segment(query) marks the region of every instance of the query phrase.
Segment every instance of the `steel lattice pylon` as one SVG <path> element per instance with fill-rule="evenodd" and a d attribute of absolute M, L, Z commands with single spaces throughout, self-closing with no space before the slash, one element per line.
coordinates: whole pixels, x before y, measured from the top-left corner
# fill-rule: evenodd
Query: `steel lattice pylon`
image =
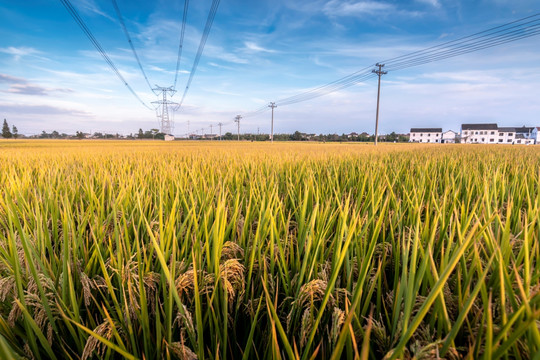
<path fill-rule="evenodd" d="M 174 106 L 178 107 L 180 105 L 178 103 L 172 102 L 167 99 L 167 95 L 172 96 L 177 92 L 171 87 L 162 87 L 156 86 L 153 90 L 157 94 L 161 93 L 162 97 L 162 100 L 151 102 L 156 105 L 156 111 L 158 119 L 160 124 L 160 128 L 161 132 L 168 135 L 172 135 L 174 128 L 174 124 L 172 120 L 169 115 L 169 106 Z"/>

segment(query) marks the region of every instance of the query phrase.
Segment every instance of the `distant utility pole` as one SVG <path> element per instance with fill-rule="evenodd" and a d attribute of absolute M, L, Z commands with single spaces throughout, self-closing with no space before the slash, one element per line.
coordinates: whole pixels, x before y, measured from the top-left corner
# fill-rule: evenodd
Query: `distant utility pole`
<path fill-rule="evenodd" d="M 158 106 L 156 108 L 157 116 L 160 122 L 160 129 L 162 133 L 167 134 L 172 134 L 173 128 L 173 123 L 169 116 L 169 106 L 172 105 L 179 106 L 179 103 L 172 102 L 167 100 L 167 94 L 172 96 L 177 92 L 171 87 L 160 87 L 156 85 L 156 88 L 152 89 L 156 94 L 161 93 L 162 97 L 162 100 L 152 102 L 152 104 L 156 104 Z"/>
<path fill-rule="evenodd" d="M 221 142 L 222 138 L 222 125 L 224 125 L 220 122 L 219 124 L 218 122 L 219 130 L 220 128 L 219 133 L 219 139 Z"/>
<path fill-rule="evenodd" d="M 239 133 L 240 129 L 240 121 L 242 117 L 241 115 L 237 115 L 235 118 L 235 122 L 237 123 L 238 132 L 237 133 L 237 138 L 239 142 L 240 139 Z"/>
<path fill-rule="evenodd" d="M 213 129 L 212 131 L 213 128 L 213 125 L 211 124 L 210 123 L 210 128 L 211 132 L 210 130 L 210 135 L 214 134 L 213 133 Z"/>
<path fill-rule="evenodd" d="M 372 70 L 372 72 L 378 75 L 378 85 L 377 106 L 376 115 L 375 136 L 375 140 L 374 144 L 377 145 L 378 139 L 378 131 L 379 111 L 380 94 L 381 76 L 387 74 L 387 71 L 383 71 L 382 68 L 386 65 L 378 63 L 376 65 L 378 68 L 378 70 Z"/>
<path fill-rule="evenodd" d="M 277 106 L 276 104 L 275 106 L 275 102 L 270 102 L 270 106 L 269 104 L 268 108 L 269 106 L 272 110 L 271 125 L 271 132 L 270 139 L 273 144 L 273 133 L 274 115 L 274 108 L 278 107 Z"/>

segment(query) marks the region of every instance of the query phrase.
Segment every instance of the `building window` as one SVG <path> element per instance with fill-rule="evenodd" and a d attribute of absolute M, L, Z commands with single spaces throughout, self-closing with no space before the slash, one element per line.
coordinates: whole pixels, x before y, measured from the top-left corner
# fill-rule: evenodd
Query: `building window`
<path fill-rule="evenodd" d="M 485 142 L 485 138 L 482 138 L 482 142 Z"/>
<path fill-rule="evenodd" d="M 510 143 L 513 141 L 510 139 L 508 139 L 507 142 Z"/>
<path fill-rule="evenodd" d="M 499 139 L 499 143 L 502 143 L 503 141 L 503 139 Z"/>
<path fill-rule="evenodd" d="M 508 136 L 511 137 L 513 136 L 513 133 L 508 133 Z"/>
<path fill-rule="evenodd" d="M 494 142 L 494 139 L 490 139 L 490 142 Z"/>
<path fill-rule="evenodd" d="M 499 136 L 504 136 L 504 134 L 503 133 L 499 133 Z"/>
<path fill-rule="evenodd" d="M 491 135 L 494 135 L 496 133 L 493 131 L 492 130 Z"/>
<path fill-rule="evenodd" d="M 429 138 L 431 134 L 427 134 L 427 135 Z"/>

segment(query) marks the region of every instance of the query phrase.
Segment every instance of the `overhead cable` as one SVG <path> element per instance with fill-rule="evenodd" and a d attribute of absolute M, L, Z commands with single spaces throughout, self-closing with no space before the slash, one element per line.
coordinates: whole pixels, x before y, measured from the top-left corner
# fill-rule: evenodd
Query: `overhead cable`
<path fill-rule="evenodd" d="M 120 23 L 122 27 L 133 54 L 137 62 L 143 76 L 150 90 L 154 92 L 153 88 L 152 87 L 144 70 L 140 60 L 134 46 L 130 35 L 125 24 L 123 17 L 119 8 L 116 0 L 111 0 L 117 16 Z"/>
<path fill-rule="evenodd" d="M 177 62 L 174 82 L 173 89 L 176 89 L 177 82 L 179 70 L 181 59 L 183 48 L 184 37 L 187 18 L 189 2 L 189 0 L 185 0 L 184 5 L 184 9 L 182 23 L 181 30 L 179 47 L 178 52 Z"/>
<path fill-rule="evenodd" d="M 220 2 L 220 0 L 213 0 L 212 4 L 207 20 L 205 27 L 194 62 L 192 68 L 191 72 L 180 103 L 180 107 L 184 101 L 198 66 L 201 57 L 207 40 Z"/>
<path fill-rule="evenodd" d="M 86 35 L 92 43 L 97 50 L 108 64 L 117 76 L 139 102 L 148 109 L 153 110 L 152 108 L 145 103 L 143 101 L 134 91 L 121 74 L 118 69 L 97 40 L 93 35 L 69 0 L 60 0 L 66 9 Z"/>

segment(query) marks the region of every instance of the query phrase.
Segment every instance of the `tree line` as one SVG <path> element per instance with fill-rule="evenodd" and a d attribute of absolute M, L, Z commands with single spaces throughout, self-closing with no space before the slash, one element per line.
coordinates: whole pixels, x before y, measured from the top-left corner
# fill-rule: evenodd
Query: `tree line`
<path fill-rule="evenodd" d="M 4 119 L 2 129 L 2 137 L 5 138 L 18 138 L 18 130 L 16 126 L 14 124 L 11 128 L 11 131 L 6 119 Z"/>

